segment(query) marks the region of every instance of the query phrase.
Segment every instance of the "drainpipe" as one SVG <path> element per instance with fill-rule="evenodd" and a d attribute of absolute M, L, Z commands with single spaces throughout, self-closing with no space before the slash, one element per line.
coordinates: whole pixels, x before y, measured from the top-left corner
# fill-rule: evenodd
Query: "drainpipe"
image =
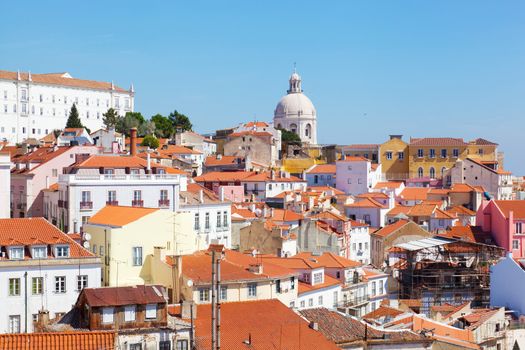
<path fill-rule="evenodd" d="M 28 323 L 27 319 L 28 311 L 28 303 L 27 278 L 28 272 L 27 274 L 27 270 L 24 274 L 25 285 L 24 298 L 25 316 L 24 315 L 25 323 L 25 333 L 28 333 Z"/>

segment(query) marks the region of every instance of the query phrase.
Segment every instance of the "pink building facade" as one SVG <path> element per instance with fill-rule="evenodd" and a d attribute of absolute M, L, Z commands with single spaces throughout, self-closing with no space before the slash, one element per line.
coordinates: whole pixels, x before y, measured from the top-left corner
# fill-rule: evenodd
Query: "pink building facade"
<path fill-rule="evenodd" d="M 497 245 L 512 253 L 515 258 L 525 258 L 525 201 L 521 200 L 492 200 L 490 201 L 483 201 L 477 212 L 476 219 L 476 225 L 481 226 L 484 232 L 490 232 Z"/>
<path fill-rule="evenodd" d="M 13 159 L 14 167 L 11 171 L 11 216 L 15 218 L 26 217 L 39 217 L 44 216 L 43 192 L 41 191 L 58 182 L 58 176 L 62 174 L 63 168 L 72 165 L 79 156 L 90 155 L 99 153 L 99 149 L 94 146 L 67 146 L 63 147 L 43 147 Z"/>

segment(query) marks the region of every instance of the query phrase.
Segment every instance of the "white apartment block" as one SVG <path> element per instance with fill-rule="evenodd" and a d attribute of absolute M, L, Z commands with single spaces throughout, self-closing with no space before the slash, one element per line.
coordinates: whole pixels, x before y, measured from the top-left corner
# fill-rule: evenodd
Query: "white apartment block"
<path fill-rule="evenodd" d="M 28 138 L 40 139 L 54 130 L 64 128 L 72 105 L 76 104 L 82 124 L 93 131 L 100 129 L 103 125 L 102 121 L 103 115 L 109 108 L 114 108 L 120 116 L 134 109 L 134 89 L 132 85 L 129 90 L 125 90 L 112 83 L 78 79 L 74 78 L 68 73 L 58 73 L 36 74 L 4 71 L 0 71 L 0 117 L 2 121 L 0 125 L 0 141 L 5 140 L 11 143 L 20 142 Z"/>
<path fill-rule="evenodd" d="M 186 174 L 180 170 L 164 167 L 154 163 L 147 165 L 146 161 L 136 156 L 91 156 L 83 162 L 76 164 L 69 169 L 67 174 L 59 175 L 58 186 L 58 196 L 44 196 L 45 199 L 57 200 L 58 203 L 44 202 L 46 216 L 66 232 L 79 232 L 80 228 L 92 216 L 106 205 L 133 206 L 138 207 L 160 208 L 175 211 L 179 210 L 179 192 L 185 190 L 187 185 Z M 49 217 L 49 213 L 53 212 L 52 208 L 57 208 L 56 217 Z"/>
<path fill-rule="evenodd" d="M 0 219 L 0 248 L 2 256 L 0 260 L 0 308 L 2 312 L 0 319 L 0 333 L 12 333 L 33 332 L 33 322 L 37 320 L 38 313 L 42 310 L 48 311 L 50 319 L 56 318 L 68 312 L 75 303 L 81 290 L 87 287 L 100 287 L 101 281 L 101 260 L 79 245 L 72 239 L 42 218 L 26 218 L 22 219 Z"/>
<path fill-rule="evenodd" d="M 371 189 L 382 179 L 381 174 L 381 164 L 372 164 L 370 160 L 362 157 L 347 156 L 336 162 L 336 188 L 346 193 L 354 196 L 364 193 L 371 192 Z"/>

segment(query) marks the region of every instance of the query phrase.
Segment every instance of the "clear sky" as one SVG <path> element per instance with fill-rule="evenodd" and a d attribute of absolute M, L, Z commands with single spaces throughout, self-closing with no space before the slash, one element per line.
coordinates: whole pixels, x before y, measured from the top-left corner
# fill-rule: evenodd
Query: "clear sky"
<path fill-rule="evenodd" d="M 1 4 L 0 37 L 0 69 L 42 72 L 66 71 L 79 78 L 110 81 L 127 88 L 133 81 L 136 91 L 136 109 L 148 117 L 156 113 L 168 114 L 174 108 L 190 116 L 197 132 L 208 132 L 249 120 L 271 120 L 276 103 L 285 92 L 294 61 L 303 79 L 303 88 L 317 108 L 320 143 L 382 143 L 391 134 L 403 134 L 405 139 L 424 136 L 481 137 L 497 142 L 506 155 L 505 167 L 517 174 L 525 175 L 524 139 L 525 131 L 525 0 L 459 0 L 268 1 L 113 1 L 6 1 Z"/>

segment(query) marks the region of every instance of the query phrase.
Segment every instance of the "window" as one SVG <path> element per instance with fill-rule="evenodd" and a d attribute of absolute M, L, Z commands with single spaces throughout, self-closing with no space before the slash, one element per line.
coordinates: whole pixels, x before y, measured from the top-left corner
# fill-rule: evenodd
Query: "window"
<path fill-rule="evenodd" d="M 435 158 L 435 149 L 430 149 L 429 152 L 429 157 L 431 158 Z"/>
<path fill-rule="evenodd" d="M 160 190 L 160 200 L 163 201 L 167 201 L 168 199 L 168 191 L 166 190 Z"/>
<path fill-rule="evenodd" d="M 116 108 L 120 108 L 120 101 L 119 97 L 115 97 L 115 106 Z"/>
<path fill-rule="evenodd" d="M 210 229 L 210 216 L 208 212 L 206 213 L 205 214 L 205 229 Z"/>
<path fill-rule="evenodd" d="M 56 98 L 55 100 L 55 95 L 52 95 L 52 103 L 56 103 L 55 102 Z"/>
<path fill-rule="evenodd" d="M 33 247 L 32 250 L 32 255 L 33 259 L 35 259 L 46 258 L 47 254 L 47 248 L 45 247 Z"/>
<path fill-rule="evenodd" d="M 39 110 L 40 115 L 43 115 L 43 109 L 42 106 Z"/>
<path fill-rule="evenodd" d="M 88 285 L 88 276 L 86 275 L 78 275 L 77 278 L 77 290 L 80 291 L 87 287 Z"/>
<path fill-rule="evenodd" d="M 8 111 L 8 106 L 6 105 L 4 105 L 4 113 L 7 113 Z"/>
<path fill-rule="evenodd" d="M 350 165 L 348 165 L 348 170 L 351 171 L 352 171 L 352 166 Z"/>
<path fill-rule="evenodd" d="M 117 200 L 116 192 L 115 190 L 111 190 L 109 191 L 108 192 L 108 202 L 116 202 Z"/>
<path fill-rule="evenodd" d="M 41 93 L 39 96 L 39 101 L 42 102 L 43 102 L 43 96 Z"/>
<path fill-rule="evenodd" d="M 129 305 L 124 307 L 124 318 L 125 322 L 130 322 L 135 321 L 135 309 L 136 309 L 135 305 Z"/>
<path fill-rule="evenodd" d="M 10 251 L 9 258 L 14 260 L 15 259 L 23 259 L 24 253 L 24 248 L 17 247 L 15 248 L 10 248 L 9 251 Z"/>
<path fill-rule="evenodd" d="M 388 152 L 386 152 L 386 159 L 388 160 L 392 160 L 392 152 L 390 151 Z"/>
<path fill-rule="evenodd" d="M 9 278 L 9 296 L 20 296 L 20 278 Z"/>
<path fill-rule="evenodd" d="M 195 213 L 194 220 L 194 230 L 199 230 L 200 228 L 200 224 L 199 213 Z"/>
<path fill-rule="evenodd" d="M 183 339 L 181 340 L 177 340 L 176 346 L 176 350 L 188 350 L 189 348 L 188 340 Z"/>
<path fill-rule="evenodd" d="M 221 227 L 221 213 L 219 210 L 217 213 L 217 220 L 216 227 Z"/>
<path fill-rule="evenodd" d="M 107 175 L 113 175 L 114 173 L 114 169 L 104 169 L 104 174 Z"/>
<path fill-rule="evenodd" d="M 43 286 L 43 277 L 33 277 L 32 280 L 32 294 L 34 295 L 38 295 L 42 294 Z"/>
<path fill-rule="evenodd" d="M 64 96 L 64 103 L 67 104 L 68 98 L 67 100 L 67 96 Z"/>
<path fill-rule="evenodd" d="M 362 184 L 362 179 L 360 178 L 358 178 L 358 184 Z"/>
<path fill-rule="evenodd" d="M 290 289 L 293 290 L 295 289 L 295 277 L 291 277 L 291 285 Z"/>
<path fill-rule="evenodd" d="M 418 177 L 421 178 L 423 177 L 423 169 L 424 168 L 420 167 L 418 169 Z"/>
<path fill-rule="evenodd" d="M 313 298 L 309 298 L 308 302 L 308 306 L 311 307 L 313 307 Z"/>
<path fill-rule="evenodd" d="M 313 284 L 318 284 L 322 283 L 323 279 L 323 273 L 321 272 L 317 273 L 314 273 L 313 276 Z"/>
<path fill-rule="evenodd" d="M 305 307 L 305 302 L 303 299 L 300 303 L 300 307 L 303 308 Z"/>
<path fill-rule="evenodd" d="M 351 178 L 348 178 L 347 180 L 347 184 L 352 184 Z"/>
<path fill-rule="evenodd" d="M 57 258 L 65 258 L 69 257 L 69 246 L 57 246 L 56 249 L 56 254 L 55 254 Z"/>
<path fill-rule="evenodd" d="M 382 282 L 380 281 L 378 282 L 379 286 L 379 295 L 383 295 L 384 293 L 384 287 Z"/>
<path fill-rule="evenodd" d="M 338 293 L 339 292 L 335 291 L 333 293 L 333 304 L 335 307 L 338 303 Z"/>
<path fill-rule="evenodd" d="M 132 258 L 133 266 L 141 266 L 142 264 L 142 247 L 133 247 L 132 250 Z"/>
<path fill-rule="evenodd" d="M 360 241 L 359 245 L 359 249 L 361 252 L 362 248 L 362 244 Z"/>
<path fill-rule="evenodd" d="M 56 276 L 55 279 L 55 293 L 65 293 L 66 291 L 66 277 L 64 276 Z"/>
<path fill-rule="evenodd" d="M 519 234 L 523 233 L 522 228 L 522 224 L 521 222 L 517 222 L 516 224 L 515 222 L 515 233 Z"/>
<path fill-rule="evenodd" d="M 142 194 L 141 190 L 134 190 L 133 193 L 133 200 L 136 201 L 140 201 L 142 199 L 141 192 Z"/>
<path fill-rule="evenodd" d="M 318 175 L 314 175 L 314 183 L 317 184 L 318 184 L 318 177 L 319 179 Z"/>
<path fill-rule="evenodd" d="M 82 202 L 86 203 L 87 202 L 91 202 L 91 192 L 89 191 L 82 191 Z"/>
<path fill-rule="evenodd" d="M 513 240 L 512 243 L 512 249 L 519 249 L 519 240 Z"/>
<path fill-rule="evenodd" d="M 142 350 L 142 343 L 132 343 L 134 344 L 129 344 L 129 350 Z"/>
<path fill-rule="evenodd" d="M 453 149 L 453 156 L 454 158 L 458 158 L 459 156 L 459 149 Z"/>
<path fill-rule="evenodd" d="M 403 160 L 404 158 L 404 152 L 398 152 L 398 158 L 399 160 Z"/>
<path fill-rule="evenodd" d="M 226 286 L 222 286 L 220 289 L 220 296 L 219 294 L 220 300 L 226 301 L 227 299 L 227 288 Z"/>
<path fill-rule="evenodd" d="M 321 305 L 319 306 L 323 305 L 323 297 L 321 294 L 318 298 L 318 305 Z"/>
<path fill-rule="evenodd" d="M 365 242 L 365 250 L 368 251 L 369 247 L 368 246 L 368 242 Z"/>
<path fill-rule="evenodd" d="M 20 333 L 20 315 L 10 315 L 9 318 L 9 333 Z"/>
<path fill-rule="evenodd" d="M 199 291 L 199 298 L 200 302 L 208 302 L 210 299 L 210 292 L 208 288 L 200 288 Z"/>
<path fill-rule="evenodd" d="M 418 149 L 417 154 L 418 158 L 422 158 L 424 157 L 424 153 L 423 149 Z"/>
<path fill-rule="evenodd" d="M 228 226 L 228 213 L 227 211 L 223 211 L 223 227 L 227 228 Z"/>
<path fill-rule="evenodd" d="M 86 105 L 89 106 L 89 98 L 86 98 Z"/>
<path fill-rule="evenodd" d="M 434 167 L 431 167 L 429 171 L 430 178 L 433 179 L 434 179 L 436 174 L 435 175 L 435 171 Z"/>
<path fill-rule="evenodd" d="M 17 104 L 13 105 L 13 113 L 16 113 L 16 105 Z"/>
<path fill-rule="evenodd" d="M 376 294 L 376 283 L 374 280 L 372 283 L 372 287 L 371 292 L 372 296 L 375 296 Z"/>
<path fill-rule="evenodd" d="M 447 156 L 447 149 L 441 149 L 441 158 L 446 158 Z"/>
<path fill-rule="evenodd" d="M 148 319 L 156 319 L 157 317 L 157 305 L 155 304 L 148 304 L 146 305 L 146 309 L 145 318 Z"/>
<path fill-rule="evenodd" d="M 248 286 L 248 297 L 256 297 L 257 295 L 257 283 L 249 283 Z"/>
<path fill-rule="evenodd" d="M 441 227 L 445 226 L 444 225 L 444 219 L 439 219 L 438 221 L 438 225 Z"/>
<path fill-rule="evenodd" d="M 105 307 L 103 308 L 102 309 L 102 323 L 113 323 L 114 313 L 114 309 L 111 307 Z"/>
<path fill-rule="evenodd" d="M 447 167 L 442 167 L 441 172 L 441 177 L 443 178 L 445 176 L 446 168 Z"/>

